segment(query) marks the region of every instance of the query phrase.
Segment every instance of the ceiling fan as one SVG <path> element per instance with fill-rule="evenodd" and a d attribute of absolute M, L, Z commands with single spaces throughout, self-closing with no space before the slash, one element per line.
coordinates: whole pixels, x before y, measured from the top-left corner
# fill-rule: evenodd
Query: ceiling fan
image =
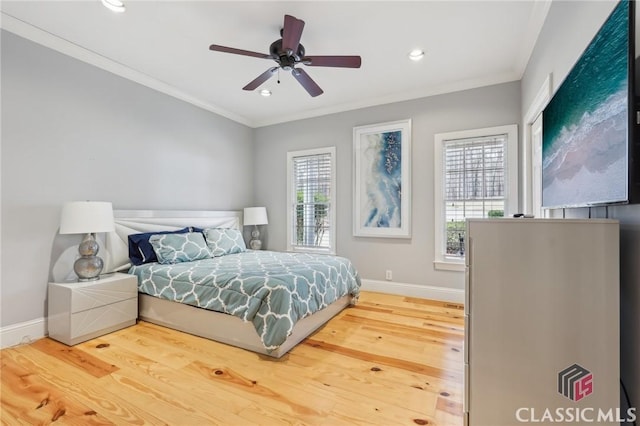
<path fill-rule="evenodd" d="M 209 50 L 274 60 L 279 66 L 270 68 L 245 86 L 243 90 L 254 90 L 274 75 L 280 68 L 291 72 L 294 77 L 313 98 L 324 92 L 317 84 L 303 69 L 294 67 L 298 64 L 309 66 L 355 68 L 361 67 L 361 56 L 305 56 L 305 50 L 300 41 L 305 22 L 290 15 L 284 15 L 284 26 L 280 32 L 281 38 L 275 41 L 270 45 L 269 54 L 260 53 L 212 44 Z"/>

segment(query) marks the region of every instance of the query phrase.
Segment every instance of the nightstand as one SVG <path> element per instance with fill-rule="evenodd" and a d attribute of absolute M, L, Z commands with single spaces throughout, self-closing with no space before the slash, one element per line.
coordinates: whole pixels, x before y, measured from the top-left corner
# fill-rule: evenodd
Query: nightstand
<path fill-rule="evenodd" d="M 48 288 L 48 335 L 52 338 L 68 345 L 74 345 L 82 342 L 135 324 L 138 313 L 138 292 L 136 276 L 120 273 L 113 273 L 95 281 L 81 282 L 49 283 Z"/>

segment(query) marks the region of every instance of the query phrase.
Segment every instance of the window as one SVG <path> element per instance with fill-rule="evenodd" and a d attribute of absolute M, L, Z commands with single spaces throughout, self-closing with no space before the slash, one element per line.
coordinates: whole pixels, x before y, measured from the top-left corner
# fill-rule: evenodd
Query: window
<path fill-rule="evenodd" d="M 287 153 L 288 173 L 287 197 L 288 205 L 287 214 L 288 250 L 299 251 L 312 251 L 330 253 L 335 253 L 335 147 L 291 152 Z"/>
<path fill-rule="evenodd" d="M 435 135 L 435 194 L 434 198 L 435 214 L 435 265 L 436 269 L 464 270 L 464 250 L 466 226 L 465 222 L 467 218 L 482 218 L 510 216 L 517 211 L 517 125 L 490 128 Z"/>

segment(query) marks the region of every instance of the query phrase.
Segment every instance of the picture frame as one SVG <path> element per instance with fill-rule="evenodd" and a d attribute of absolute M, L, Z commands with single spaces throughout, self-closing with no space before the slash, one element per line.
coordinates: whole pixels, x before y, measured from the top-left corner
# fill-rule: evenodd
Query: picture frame
<path fill-rule="evenodd" d="M 411 119 L 354 127 L 353 132 L 354 161 L 353 224 L 353 235 L 357 237 L 411 238 Z"/>

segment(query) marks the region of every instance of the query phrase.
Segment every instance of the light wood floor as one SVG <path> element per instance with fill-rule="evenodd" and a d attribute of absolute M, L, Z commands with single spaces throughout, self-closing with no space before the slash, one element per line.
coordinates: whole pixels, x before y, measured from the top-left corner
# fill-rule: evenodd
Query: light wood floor
<path fill-rule="evenodd" d="M 47 338 L 32 343 L 0 351 L 1 359 L 0 417 L 2 424 L 13 425 L 57 424 L 86 425 L 102 424 L 205 425 L 458 425 L 462 425 L 463 341 L 463 309 L 461 305 L 367 292 L 363 292 L 357 306 L 345 310 L 279 360 L 143 322 L 71 348 Z"/>

